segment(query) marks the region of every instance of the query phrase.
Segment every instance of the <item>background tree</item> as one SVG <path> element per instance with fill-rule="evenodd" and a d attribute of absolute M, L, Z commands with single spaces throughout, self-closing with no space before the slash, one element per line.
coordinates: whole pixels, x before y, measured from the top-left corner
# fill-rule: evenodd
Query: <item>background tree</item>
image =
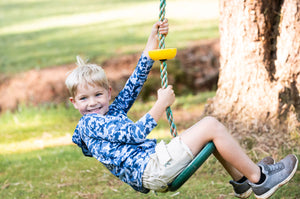
<path fill-rule="evenodd" d="M 240 140 L 249 147 L 254 148 L 259 146 L 259 149 L 269 151 L 270 147 L 286 146 L 289 141 L 293 140 L 299 143 L 300 119 L 300 7 L 299 0 L 220 0 L 220 69 L 217 93 L 215 97 L 208 102 L 205 112 L 207 114 L 214 115 L 227 124 L 228 128 L 237 136 L 240 136 Z"/>

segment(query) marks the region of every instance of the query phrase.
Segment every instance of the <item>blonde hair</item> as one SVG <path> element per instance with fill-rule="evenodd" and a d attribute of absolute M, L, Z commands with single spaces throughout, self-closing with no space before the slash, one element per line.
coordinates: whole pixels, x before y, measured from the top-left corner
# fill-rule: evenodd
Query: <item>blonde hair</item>
<path fill-rule="evenodd" d="M 78 56 L 76 57 L 77 61 L 77 66 L 79 66 L 72 71 L 71 72 L 66 79 L 65 83 L 68 89 L 71 96 L 71 97 L 75 97 L 77 90 L 78 86 L 82 84 L 88 84 L 100 86 L 108 90 L 109 89 L 109 85 L 105 72 L 102 67 L 95 64 L 90 64 L 85 62 L 81 59 L 82 58 Z"/>

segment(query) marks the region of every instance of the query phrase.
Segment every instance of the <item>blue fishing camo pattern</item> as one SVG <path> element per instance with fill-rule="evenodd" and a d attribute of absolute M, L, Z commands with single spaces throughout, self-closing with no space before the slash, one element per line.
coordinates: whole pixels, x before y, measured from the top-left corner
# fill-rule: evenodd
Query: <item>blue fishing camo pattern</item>
<path fill-rule="evenodd" d="M 95 157 L 99 161 L 116 176 L 136 190 L 145 193 L 150 191 L 142 186 L 142 178 L 143 172 L 149 160 L 149 155 L 155 152 L 156 140 L 154 139 L 147 139 L 146 137 L 157 124 L 150 114 L 146 114 L 135 123 L 128 118 L 127 113 L 136 99 L 142 88 L 152 67 L 154 61 L 142 54 L 142 55 L 134 71 L 126 83 L 125 86 L 109 107 L 109 111 L 105 115 L 95 114 L 88 114 L 83 116 L 80 120 L 73 134 L 72 141 L 80 147 L 85 156 Z"/>

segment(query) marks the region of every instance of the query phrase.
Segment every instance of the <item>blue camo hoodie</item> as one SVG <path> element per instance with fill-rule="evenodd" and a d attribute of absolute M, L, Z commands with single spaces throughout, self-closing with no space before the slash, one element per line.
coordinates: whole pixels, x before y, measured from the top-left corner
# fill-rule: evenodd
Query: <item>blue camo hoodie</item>
<path fill-rule="evenodd" d="M 156 139 L 147 139 L 146 137 L 157 124 L 150 114 L 146 114 L 135 123 L 128 118 L 127 113 L 136 99 L 142 88 L 152 67 L 154 61 L 142 54 L 135 69 L 122 90 L 109 107 L 108 111 L 105 115 L 93 114 L 87 114 L 82 117 L 77 125 L 72 138 L 72 141 L 80 147 L 85 156 L 94 157 L 99 161 L 117 177 L 124 182 L 128 184 L 134 189 L 143 193 L 147 193 L 150 191 L 142 186 L 142 176 L 149 159 L 150 154 L 155 153 Z"/>

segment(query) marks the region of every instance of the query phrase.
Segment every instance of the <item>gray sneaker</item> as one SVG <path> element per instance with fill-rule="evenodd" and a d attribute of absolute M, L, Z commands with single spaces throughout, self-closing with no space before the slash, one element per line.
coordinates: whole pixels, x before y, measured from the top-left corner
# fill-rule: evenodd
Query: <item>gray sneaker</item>
<path fill-rule="evenodd" d="M 247 178 L 243 177 L 243 179 L 239 180 L 243 182 L 239 182 L 231 180 L 229 182 L 233 187 L 235 194 L 236 197 L 241 198 L 247 198 L 251 195 L 252 191 L 251 187 L 248 183 L 248 182 Z M 270 164 L 274 164 L 275 162 L 273 158 L 268 156 L 261 160 L 258 164 L 264 164 L 268 165 Z"/>
<path fill-rule="evenodd" d="M 262 164 L 258 164 L 262 170 L 262 172 L 265 176 L 266 177 L 264 181 L 260 184 L 256 184 L 254 183 L 248 182 L 250 186 L 251 186 L 256 198 L 260 199 L 264 199 L 268 198 L 281 186 L 285 184 L 292 178 L 295 173 L 297 169 L 298 164 L 298 160 L 296 156 L 290 154 L 280 161 L 278 163 L 270 165 Z"/>

